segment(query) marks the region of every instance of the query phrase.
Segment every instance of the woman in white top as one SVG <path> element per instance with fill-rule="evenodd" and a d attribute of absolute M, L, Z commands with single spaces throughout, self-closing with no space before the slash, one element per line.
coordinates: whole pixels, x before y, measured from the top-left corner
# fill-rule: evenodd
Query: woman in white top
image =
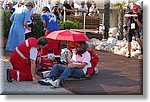
<path fill-rule="evenodd" d="M 92 2 L 92 5 L 89 10 L 89 14 L 87 15 L 92 16 L 96 16 L 98 12 L 98 11 L 96 7 L 96 3 L 94 2 Z"/>
<path fill-rule="evenodd" d="M 86 76 L 87 68 L 91 67 L 91 63 L 90 62 L 91 58 L 89 53 L 90 52 L 86 51 L 86 47 L 85 42 L 79 42 L 76 46 L 75 51 L 72 56 L 71 60 L 67 59 L 68 64 L 67 66 L 65 65 L 56 64 L 52 69 L 47 79 L 43 81 L 39 81 L 40 84 L 48 84 L 48 83 L 52 85 L 54 87 L 58 87 L 70 76 L 76 78 L 80 78 L 84 77 L 85 74 Z M 57 80 L 56 78 L 58 74 L 58 72 L 62 74 L 60 76 Z M 66 58 L 68 58 L 67 53 L 66 54 Z"/>

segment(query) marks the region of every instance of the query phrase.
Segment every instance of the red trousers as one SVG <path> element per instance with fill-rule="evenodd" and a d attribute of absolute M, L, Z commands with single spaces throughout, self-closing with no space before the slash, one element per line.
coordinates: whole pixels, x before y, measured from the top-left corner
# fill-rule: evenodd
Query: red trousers
<path fill-rule="evenodd" d="M 26 60 L 21 57 L 20 56 L 16 51 L 15 49 L 12 53 L 11 58 L 10 56 L 10 61 L 13 67 L 13 70 L 12 68 L 10 72 L 11 74 L 11 78 L 12 78 L 18 81 L 32 81 L 31 69 L 31 65 L 30 60 Z"/>

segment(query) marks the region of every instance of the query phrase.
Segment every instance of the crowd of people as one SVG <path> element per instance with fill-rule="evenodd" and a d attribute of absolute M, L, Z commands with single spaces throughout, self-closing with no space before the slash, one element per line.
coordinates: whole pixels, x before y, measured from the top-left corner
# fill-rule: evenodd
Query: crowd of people
<path fill-rule="evenodd" d="M 7 81 L 12 83 L 12 79 L 18 81 L 33 81 L 33 83 L 38 83 L 38 81 L 36 74 L 36 71 L 38 64 L 42 64 L 43 56 L 47 56 L 47 59 L 49 54 L 49 53 L 53 53 L 55 55 L 60 55 L 60 57 L 59 61 L 52 66 L 50 73 L 45 80 L 42 81 L 43 83 L 47 83 L 48 82 L 54 87 L 59 87 L 68 77 L 81 78 L 87 75 L 91 77 L 94 73 L 94 67 L 95 69 L 97 64 L 99 60 L 99 59 L 95 52 L 92 49 L 85 41 L 73 42 L 61 43 L 64 41 L 60 41 L 46 38 L 47 35 L 51 34 L 51 32 L 60 30 L 58 23 L 58 22 L 61 18 L 60 15 L 62 14 L 61 10 L 62 10 L 60 6 L 59 8 L 59 3 L 60 2 L 56 1 L 54 6 L 44 6 L 42 9 L 41 20 L 43 24 L 45 32 L 44 36 L 39 38 L 39 39 L 34 38 L 34 35 L 32 34 L 33 26 L 32 27 L 34 17 L 34 15 L 35 17 L 37 12 L 35 12 L 33 3 L 29 1 L 27 1 L 23 4 L 22 2 L 18 1 L 16 5 L 14 6 L 13 7 L 11 2 L 6 2 L 6 8 L 2 8 L 5 9 L 9 10 L 12 14 L 10 18 L 10 20 L 12 23 L 9 33 L 8 39 L 5 50 L 11 51 L 12 53 L 10 57 L 10 61 L 13 67 L 13 69 L 7 69 Z M 73 2 L 70 0 L 66 2 L 64 2 L 64 6 L 66 7 L 66 14 L 69 15 L 73 14 L 74 12 Z M 81 2 L 80 12 L 84 12 L 88 13 L 88 9 L 85 5 L 84 1 Z M 89 12 L 89 15 L 93 15 L 96 8 L 95 3 L 94 3 L 90 9 L 94 8 L 93 12 Z M 56 62 L 56 60 L 50 58 L 48 59 L 52 61 L 52 62 Z M 55 77 L 58 75 L 58 72 L 62 74 L 58 77 Z M 79 17 L 83 15 L 79 13 Z M 39 83 L 40 83 L 42 82 L 40 80 Z M 65 52 L 61 52 L 65 50 Z"/>
<path fill-rule="evenodd" d="M 16 47 L 22 42 L 26 39 L 30 37 L 34 37 L 33 31 L 34 27 L 35 21 L 34 17 L 39 13 L 41 14 L 42 21 L 44 26 L 44 30 L 48 31 L 46 32 L 47 34 L 53 31 L 58 30 L 60 29 L 57 23 L 61 20 L 63 19 L 64 13 L 64 9 L 63 9 L 65 6 L 66 15 L 74 15 L 77 9 L 78 13 L 77 16 L 83 16 L 83 15 L 85 12 L 87 16 L 94 16 L 98 14 L 98 11 L 96 7 L 96 3 L 92 0 L 87 0 L 87 2 L 83 1 L 81 1 L 79 8 L 75 8 L 74 5 L 75 5 L 73 1 L 74 0 L 65 0 L 63 4 L 62 4 L 58 1 L 57 1 L 54 3 L 51 2 L 51 0 L 47 0 L 47 1 L 43 6 L 42 10 L 39 12 L 37 11 L 36 6 L 37 5 L 36 2 L 30 2 L 30 4 L 26 4 L 28 3 L 28 0 L 23 0 L 25 1 L 19 0 L 18 0 L 16 4 L 15 4 L 10 0 L 6 0 L 2 1 L 4 2 L 0 1 L 1 7 L 3 9 L 8 10 L 10 11 L 12 15 L 11 15 L 10 19 L 12 22 L 12 24 L 9 33 L 8 41 L 6 45 L 6 50 L 11 51 L 13 51 L 15 47 Z M 45 16 L 49 16 L 52 15 L 54 16 L 50 18 L 53 19 L 49 24 L 48 20 L 47 22 L 43 21 L 45 18 Z M 50 15 L 47 15 L 49 11 Z M 19 29 L 15 29 L 19 27 L 21 28 Z M 54 20 L 55 18 L 56 16 L 56 20 Z"/>
<path fill-rule="evenodd" d="M 65 42 L 46 38 L 52 32 L 60 30 L 58 23 L 58 21 L 62 19 L 63 15 L 63 7 L 65 7 L 66 15 L 70 15 L 75 14 L 76 9 L 72 0 L 65 0 L 62 6 L 58 0 L 53 4 L 48 0 L 48 5 L 42 8 L 41 20 L 43 24 L 45 32 L 44 36 L 38 39 L 34 38 L 34 34 L 32 34 L 34 17 L 35 17 L 37 12 L 34 8 L 36 6 L 32 2 L 28 1 L 22 3 L 21 0 L 18 0 L 17 4 L 14 7 L 11 2 L 5 2 L 6 6 L 2 6 L 3 8 L 9 10 L 12 14 L 10 18 L 12 22 L 8 38 L 8 41 L 6 46 L 6 50 L 12 51 L 11 58 L 10 56 L 10 61 L 14 69 L 7 69 L 7 81 L 12 83 L 12 79 L 19 81 L 33 81 L 33 83 L 38 83 L 38 78 L 37 80 L 36 73 L 36 66 L 42 63 L 43 56 L 46 56 L 50 60 L 58 63 L 53 64 L 50 72 L 46 79 L 39 81 L 40 84 L 46 84 L 48 83 L 54 87 L 58 87 L 65 82 L 68 77 L 81 78 L 87 75 L 91 77 L 94 73 L 99 59 L 97 55 L 94 51 L 91 46 L 88 45 L 85 41 L 71 42 L 63 43 Z M 129 58 L 131 56 L 130 52 L 131 48 L 132 35 L 136 37 L 138 42 L 141 47 L 141 50 L 143 50 L 142 43 L 140 39 L 140 35 L 139 33 L 142 28 L 142 17 L 138 12 L 138 6 L 134 6 L 132 12 L 125 16 L 127 20 L 125 28 L 126 32 L 126 36 L 128 43 Z M 78 16 L 82 16 L 85 12 L 87 16 L 94 16 L 98 14 L 98 11 L 96 7 L 96 3 L 92 0 L 89 2 L 81 1 L 80 7 L 77 9 L 78 13 Z M 60 61 L 57 61 L 52 58 L 47 56 L 51 53 L 55 55 L 60 55 Z"/>

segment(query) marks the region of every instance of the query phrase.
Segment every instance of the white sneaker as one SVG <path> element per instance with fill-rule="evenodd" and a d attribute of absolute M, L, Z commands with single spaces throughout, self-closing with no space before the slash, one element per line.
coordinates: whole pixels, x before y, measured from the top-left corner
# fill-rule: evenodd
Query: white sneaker
<path fill-rule="evenodd" d="M 43 80 L 39 80 L 38 83 L 42 85 L 52 85 L 53 81 L 51 80 L 53 79 L 47 78 Z"/>
<path fill-rule="evenodd" d="M 51 83 L 54 88 L 56 88 L 60 87 L 60 79 L 58 79 L 56 80 Z"/>
<path fill-rule="evenodd" d="M 94 70 L 95 70 L 95 74 L 98 74 L 99 71 L 97 67 L 95 67 Z"/>

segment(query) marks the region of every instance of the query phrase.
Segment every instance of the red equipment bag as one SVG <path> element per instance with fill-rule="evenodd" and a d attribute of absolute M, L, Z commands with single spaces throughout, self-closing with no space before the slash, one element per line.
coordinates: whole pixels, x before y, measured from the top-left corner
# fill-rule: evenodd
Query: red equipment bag
<path fill-rule="evenodd" d="M 41 68 L 51 69 L 52 68 L 54 64 L 52 59 L 48 58 L 42 58 L 41 63 Z"/>

